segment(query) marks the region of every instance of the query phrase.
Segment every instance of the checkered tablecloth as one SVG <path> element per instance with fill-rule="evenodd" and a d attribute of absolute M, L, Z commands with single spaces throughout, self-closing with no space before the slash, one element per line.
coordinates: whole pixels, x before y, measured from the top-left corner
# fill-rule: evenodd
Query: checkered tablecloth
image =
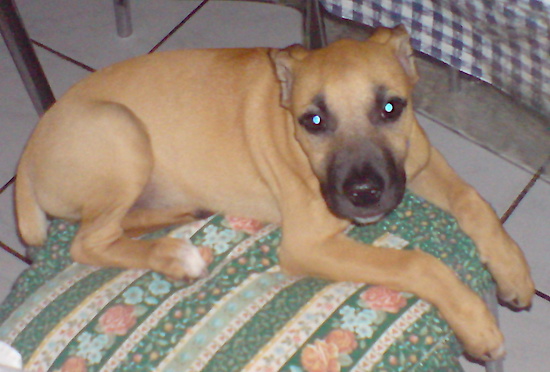
<path fill-rule="evenodd" d="M 381 26 L 392 27 L 399 24 L 406 25 L 410 33 L 413 48 L 444 62 L 466 73 L 488 82 L 546 116 L 550 117 L 550 0 L 320 0 L 324 7 L 331 13 L 337 16 L 372 26 Z"/>

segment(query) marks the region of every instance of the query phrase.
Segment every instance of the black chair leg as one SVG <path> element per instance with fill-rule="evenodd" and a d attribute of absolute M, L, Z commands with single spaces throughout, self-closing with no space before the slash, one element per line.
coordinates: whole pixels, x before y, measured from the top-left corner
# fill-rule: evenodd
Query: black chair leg
<path fill-rule="evenodd" d="M 39 61 L 32 46 L 31 42 L 21 20 L 15 4 L 12 0 L 0 0 L 0 31 L 22 79 L 25 87 L 38 114 L 40 116 L 55 102 L 55 98 Z"/>
<path fill-rule="evenodd" d="M 326 35 L 323 18 L 321 11 L 321 6 L 318 0 L 306 0 L 305 19 L 304 25 L 305 27 L 305 43 L 307 48 L 312 49 L 316 49 L 321 48 L 327 45 Z"/>

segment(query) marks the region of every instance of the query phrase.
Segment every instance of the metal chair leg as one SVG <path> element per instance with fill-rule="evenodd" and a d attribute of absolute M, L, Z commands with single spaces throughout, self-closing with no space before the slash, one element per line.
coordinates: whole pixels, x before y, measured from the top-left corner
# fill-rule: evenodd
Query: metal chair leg
<path fill-rule="evenodd" d="M 55 101 L 53 93 L 38 59 L 32 46 L 31 42 L 22 22 L 16 7 L 12 0 L 0 0 L 0 31 L 21 77 L 24 85 L 39 116 L 43 114 Z"/>
<path fill-rule="evenodd" d="M 114 4 L 116 27 L 118 36 L 123 38 L 128 37 L 132 34 L 133 30 L 132 27 L 130 7 L 130 0 L 114 0 Z"/>
<path fill-rule="evenodd" d="M 305 44 L 308 49 L 316 49 L 321 48 L 327 45 L 326 35 L 323 18 L 321 11 L 321 6 L 318 0 L 306 0 L 305 18 L 304 22 L 305 28 Z"/>
<path fill-rule="evenodd" d="M 498 303 L 497 299 L 496 288 L 492 288 L 494 289 L 484 294 L 483 298 L 490 310 L 498 321 Z M 503 372 L 504 370 L 503 363 L 503 359 L 499 359 L 499 360 L 488 362 L 485 364 L 486 372 Z"/>

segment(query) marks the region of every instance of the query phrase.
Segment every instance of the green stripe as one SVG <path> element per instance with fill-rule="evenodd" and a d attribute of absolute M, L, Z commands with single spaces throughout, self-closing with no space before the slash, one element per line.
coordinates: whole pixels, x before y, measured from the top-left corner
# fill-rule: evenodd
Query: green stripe
<path fill-rule="evenodd" d="M 268 303 L 244 326 L 225 344 L 220 349 L 203 369 L 204 372 L 235 371 L 241 371 L 255 354 L 291 319 L 295 316 L 298 311 L 319 291 L 328 285 L 328 281 L 306 278 L 285 289 L 279 293 Z"/>

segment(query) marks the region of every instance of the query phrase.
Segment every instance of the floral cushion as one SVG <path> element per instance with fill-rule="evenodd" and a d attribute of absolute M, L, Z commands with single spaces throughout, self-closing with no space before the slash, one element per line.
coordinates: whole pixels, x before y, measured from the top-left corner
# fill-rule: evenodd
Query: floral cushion
<path fill-rule="evenodd" d="M 29 251 L 34 263 L 17 280 L 11 293 L 0 308 L 0 340 L 10 344 L 21 353 L 27 371 L 214 371 L 288 371 L 292 372 L 462 370 L 456 359 L 462 350 L 452 332 L 433 307 L 412 295 L 393 291 L 383 287 L 344 282 L 336 283 L 312 278 L 287 276 L 280 272 L 276 254 L 282 235 L 278 227 L 240 218 L 217 216 L 153 235 L 167 234 L 189 240 L 210 257 L 209 276 L 195 281 L 174 281 L 151 271 L 91 267 L 71 262 L 68 246 L 79 226 L 58 220 L 52 221 L 46 246 Z M 408 192 L 401 205 L 384 220 L 374 225 L 351 228 L 347 233 L 355 239 L 391 249 L 421 249 L 438 257 L 456 271 L 463 281 L 480 293 L 493 289 L 492 279 L 479 260 L 473 244 L 458 228 L 454 218 Z"/>

